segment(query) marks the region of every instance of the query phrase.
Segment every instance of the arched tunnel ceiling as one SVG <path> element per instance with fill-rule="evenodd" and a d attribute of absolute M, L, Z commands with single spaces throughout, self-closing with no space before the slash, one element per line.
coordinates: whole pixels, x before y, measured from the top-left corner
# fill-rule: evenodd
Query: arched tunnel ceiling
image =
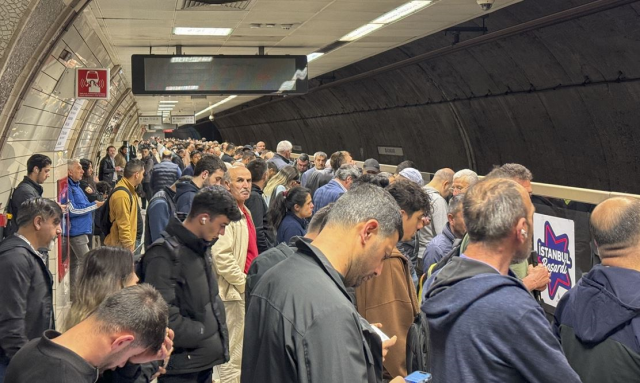
<path fill-rule="evenodd" d="M 216 124 L 225 139 L 240 143 L 264 140 L 273 149 L 279 140 L 288 139 L 307 152 L 347 149 L 357 158 L 377 158 L 384 163 L 397 163 L 405 158 L 416 162 L 421 171 L 434 171 L 442 167 L 471 168 L 485 174 L 496 164 L 515 162 L 524 164 L 532 170 L 537 181 L 572 186 L 640 194 L 640 165 L 638 125 L 640 116 L 640 4 L 636 1 L 618 7 L 510 36 L 356 81 L 324 86 L 303 96 L 280 99 L 263 98 L 218 114 Z M 578 0 L 539 0 L 523 2 L 492 14 L 486 21 L 490 33 L 590 3 Z M 343 79 L 451 45 L 452 37 L 441 33 L 405 45 L 334 72 L 335 79 Z M 404 158 L 378 155 L 378 146 L 403 147 Z M 311 82 L 315 87 L 335 80 L 324 76 Z M 461 42 L 478 36 L 462 34 Z M 479 20 L 464 25 L 479 25 Z"/>

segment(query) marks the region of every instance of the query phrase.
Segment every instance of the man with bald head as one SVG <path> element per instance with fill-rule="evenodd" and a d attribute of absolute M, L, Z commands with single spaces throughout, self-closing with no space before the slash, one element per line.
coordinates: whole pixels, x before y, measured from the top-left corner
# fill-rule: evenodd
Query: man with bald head
<path fill-rule="evenodd" d="M 214 263 L 214 270 L 219 286 L 219 293 L 224 305 L 229 336 L 229 350 L 230 358 L 229 362 L 219 366 L 220 381 L 227 383 L 240 383 L 240 377 L 245 311 L 245 294 L 246 274 L 252 261 L 258 255 L 257 236 L 251 214 L 245 204 L 251 194 L 252 179 L 250 170 L 243 166 L 234 166 L 225 173 L 224 183 L 235 199 L 242 216 L 240 220 L 229 224 L 225 229 L 224 234 L 219 236 L 218 241 L 211 247 Z"/>
<path fill-rule="evenodd" d="M 478 182 L 466 191 L 463 203 L 463 213 L 470 242 L 464 253 L 452 258 L 443 268 L 435 272 L 425 283 L 425 296 L 422 308 L 426 315 L 429 327 L 431 371 L 435 382 L 552 382 L 575 383 L 580 382 L 578 375 L 570 367 L 542 309 L 526 288 L 509 269 L 511 263 L 528 258 L 532 244 L 534 207 L 526 190 L 513 180 L 492 178 Z"/>
<path fill-rule="evenodd" d="M 562 297 L 555 312 L 554 328 L 570 364 L 580 376 L 584 383 L 600 382 L 627 382 L 638 381 L 640 373 L 640 295 L 637 290 L 640 285 L 640 200 L 633 198 L 615 197 L 600 203 L 594 210 L 590 219 L 591 231 L 602 262 L 581 278 L 576 286 Z"/>
<path fill-rule="evenodd" d="M 430 224 L 426 225 L 418 232 L 419 243 L 418 258 L 423 259 L 427 246 L 434 237 L 441 234 L 448 221 L 448 205 L 446 200 L 451 194 L 450 189 L 453 181 L 454 171 L 449 168 L 444 168 L 437 171 L 432 179 L 428 184 L 424 186 L 424 190 L 428 193 L 431 205 Z M 418 270 L 422 270 L 422 267 L 418 267 Z"/>

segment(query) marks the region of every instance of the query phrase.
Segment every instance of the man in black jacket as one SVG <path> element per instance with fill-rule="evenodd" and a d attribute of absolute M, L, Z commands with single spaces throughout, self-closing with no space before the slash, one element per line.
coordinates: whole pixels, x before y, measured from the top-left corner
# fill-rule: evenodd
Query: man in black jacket
<path fill-rule="evenodd" d="M 224 233 L 225 227 L 232 221 L 238 221 L 241 217 L 236 201 L 227 190 L 220 186 L 206 187 L 196 194 L 190 211 L 184 223 L 172 217 L 162 238 L 153 243 L 144 256 L 143 261 L 143 280 L 157 288 L 169 305 L 169 327 L 175 331 L 175 349 L 167 367 L 167 374 L 159 378 L 160 383 L 181 382 L 209 383 L 212 379 L 212 367 L 227 362 L 229 358 L 229 339 L 223 303 L 218 295 L 218 284 L 213 274 L 211 254 L 208 250 L 212 242 Z"/>
<path fill-rule="evenodd" d="M 30 340 L 41 336 L 44 331 L 54 327 L 53 313 L 52 290 L 53 280 L 45 262 L 45 256 L 39 252 L 39 249 L 48 247 L 53 239 L 61 232 L 62 211 L 57 203 L 48 199 L 37 198 L 26 201 L 22 204 L 17 218 L 18 232 L 3 241 L 0 245 L 0 313 L 0 382 L 3 381 L 6 367 L 13 356 Z"/>
<path fill-rule="evenodd" d="M 296 253 L 272 268 L 261 280 L 252 293 L 246 317 L 241 379 L 242 383 L 266 382 L 289 383 L 360 382 L 377 383 L 382 367 L 374 364 L 372 349 L 365 340 L 361 321 L 347 288 L 356 286 L 380 273 L 384 258 L 390 254 L 403 234 L 402 219 L 399 206 L 387 191 L 371 184 L 364 184 L 344 194 L 333 206 L 324 228 L 311 244 L 298 239 Z M 398 377 L 393 382 L 404 382 L 404 378 Z M 383 350 L 378 349 L 378 358 Z"/>
<path fill-rule="evenodd" d="M 99 180 L 107 182 L 111 185 L 114 186 L 118 180 L 117 172 L 124 170 L 116 165 L 115 160 L 116 152 L 116 148 L 113 146 L 109 146 L 107 149 L 107 155 L 100 160 L 99 169 Z"/>
<path fill-rule="evenodd" d="M 192 202 L 196 194 L 201 188 L 216 185 L 220 185 L 226 171 L 226 166 L 219 157 L 211 155 L 205 155 L 196 163 L 194 174 L 191 180 L 187 182 L 180 183 L 176 186 L 175 205 L 178 213 L 188 214 L 191 208 Z"/>
<path fill-rule="evenodd" d="M 42 185 L 49 176 L 52 162 L 48 156 L 40 154 L 34 154 L 27 160 L 27 174 L 13 192 L 10 202 L 10 212 L 13 217 L 9 222 L 6 230 L 5 237 L 8 237 L 19 229 L 16 220 L 19 209 L 23 202 L 30 199 L 41 197 L 43 192 Z"/>
<path fill-rule="evenodd" d="M 251 194 L 245 205 L 250 211 L 256 231 L 257 239 L 258 252 L 261 253 L 273 247 L 273 243 L 275 239 L 274 235 L 269 236 L 269 229 L 267 225 L 266 215 L 268 208 L 265 200 L 263 197 L 263 189 L 267 182 L 268 168 L 265 160 L 259 158 L 252 161 L 247 165 L 247 169 L 251 172 L 252 181 L 251 190 Z"/>

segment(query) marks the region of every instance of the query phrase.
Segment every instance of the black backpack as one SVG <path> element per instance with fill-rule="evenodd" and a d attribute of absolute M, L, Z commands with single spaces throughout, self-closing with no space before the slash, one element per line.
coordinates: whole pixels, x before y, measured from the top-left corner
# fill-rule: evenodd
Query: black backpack
<path fill-rule="evenodd" d="M 100 233 L 102 240 L 110 233 L 113 223 L 110 219 L 109 213 L 110 207 L 110 201 L 111 197 L 116 191 L 121 190 L 125 191 L 128 195 L 132 206 L 132 214 L 133 212 L 133 197 L 130 191 L 126 187 L 122 186 L 117 186 L 111 193 L 108 197 L 104 204 L 97 210 L 96 217 L 96 227 Z"/>
<path fill-rule="evenodd" d="M 410 374 L 415 371 L 430 371 L 429 349 L 429 340 L 430 342 L 428 323 L 425 315 L 421 310 L 416 316 L 408 331 L 406 343 L 406 363 L 407 373 Z"/>

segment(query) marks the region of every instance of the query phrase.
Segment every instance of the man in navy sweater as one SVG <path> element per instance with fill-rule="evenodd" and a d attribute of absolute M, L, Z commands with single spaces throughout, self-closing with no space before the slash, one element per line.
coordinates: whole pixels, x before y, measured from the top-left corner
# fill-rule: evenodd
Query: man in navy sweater
<path fill-rule="evenodd" d="M 89 202 L 87 196 L 80 186 L 80 181 L 84 173 L 81 165 L 79 159 L 70 159 L 67 161 L 68 171 L 68 189 L 67 196 L 60 202 L 68 205 L 68 209 L 70 218 L 68 227 L 66 227 L 65 238 L 63 246 L 63 252 L 69 250 L 70 264 L 71 299 L 75 298 L 75 289 L 73 288 L 75 281 L 77 268 L 82 262 L 83 257 L 89 252 L 89 239 L 88 235 L 93 233 L 93 212 L 105 203 L 102 201 Z"/>
<path fill-rule="evenodd" d="M 579 383 L 580 379 L 570 366 L 541 308 L 522 283 L 508 267 L 514 262 L 528 258 L 532 244 L 534 207 L 526 190 L 514 181 L 494 178 L 484 180 L 474 185 L 466 192 L 463 204 L 463 211 L 470 242 L 464 253 L 454 258 L 425 283 L 425 298 L 422 308 L 429 324 L 431 371 L 435 382 L 550 382 Z"/>

